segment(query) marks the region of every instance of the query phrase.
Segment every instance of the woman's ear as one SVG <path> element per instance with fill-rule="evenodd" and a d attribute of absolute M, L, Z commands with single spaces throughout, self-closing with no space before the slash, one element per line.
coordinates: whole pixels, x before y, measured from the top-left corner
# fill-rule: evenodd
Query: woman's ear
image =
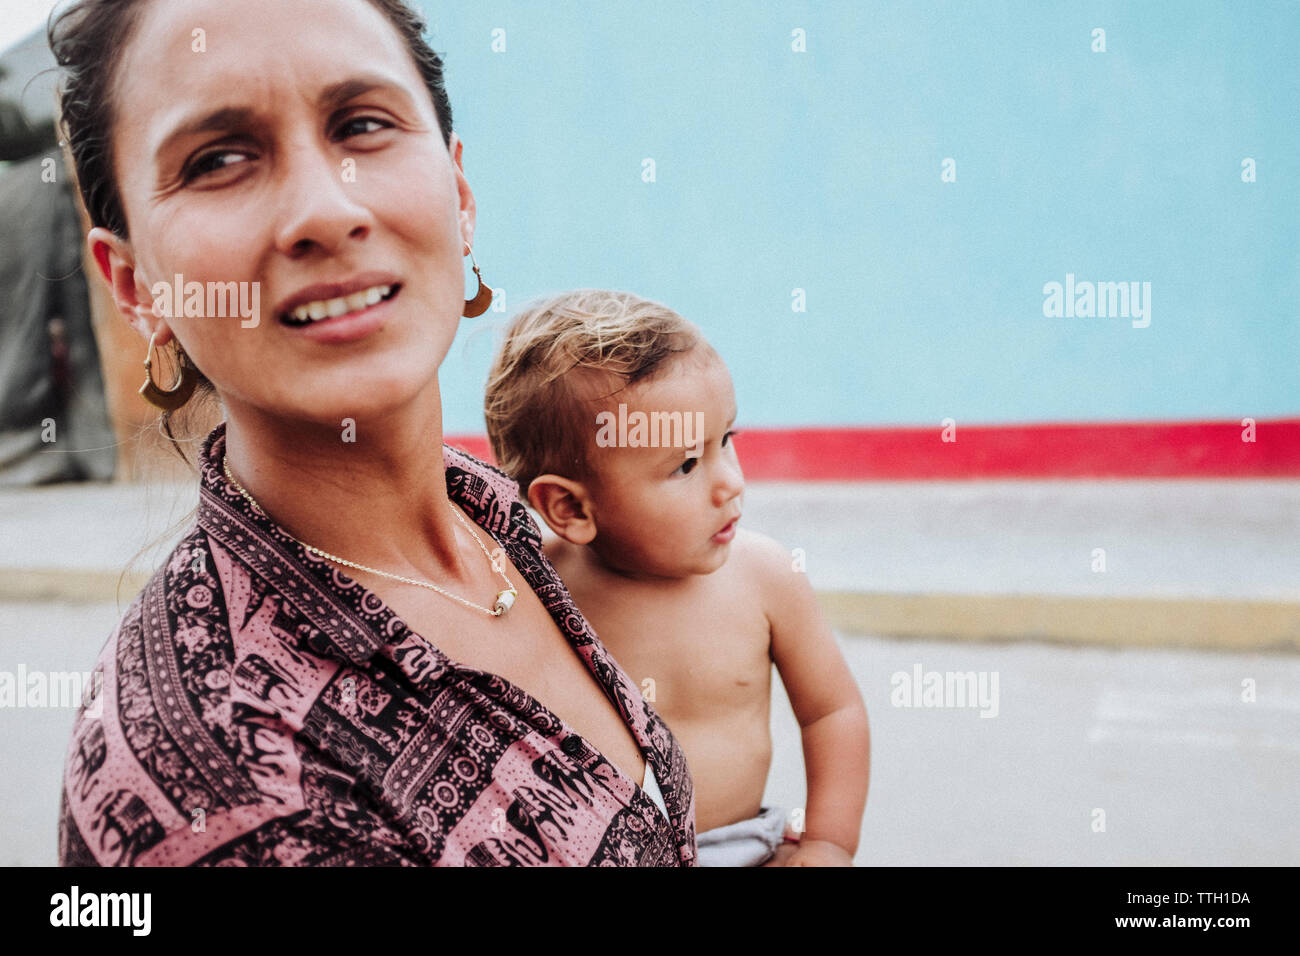
<path fill-rule="evenodd" d="M 457 183 L 459 207 L 458 214 L 462 240 L 472 248 L 476 223 L 476 203 L 472 190 L 464 173 L 462 160 L 463 152 L 463 143 L 456 132 L 452 132 L 449 146 L 449 150 Z"/>
<path fill-rule="evenodd" d="M 163 347 L 172 337 L 172 333 L 163 316 L 154 311 L 154 298 L 147 286 L 143 285 L 143 278 L 137 274 L 133 251 L 129 242 L 103 227 L 93 227 L 88 234 L 87 239 L 95 262 L 108 284 L 118 311 L 138 333 L 148 340 L 156 331 L 159 337 L 156 344 Z"/>
<path fill-rule="evenodd" d="M 586 545 L 595 538 L 597 530 L 590 497 L 583 484 L 554 474 L 543 474 L 532 480 L 527 491 L 528 502 L 541 516 L 554 533 L 568 542 L 578 545 Z"/>

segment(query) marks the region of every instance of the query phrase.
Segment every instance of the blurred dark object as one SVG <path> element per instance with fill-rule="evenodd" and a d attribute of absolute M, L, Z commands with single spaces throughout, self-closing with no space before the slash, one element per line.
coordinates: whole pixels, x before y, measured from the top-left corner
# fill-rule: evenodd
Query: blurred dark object
<path fill-rule="evenodd" d="M 31 485 L 62 481 L 112 479 L 116 460 L 116 439 L 107 414 L 104 383 L 92 324 L 90 302 L 83 267 L 83 233 L 75 194 L 56 140 L 54 114 L 52 59 L 40 31 L 0 56 L 0 160 L 8 161 L 0 170 L 0 485 Z"/>
<path fill-rule="evenodd" d="M 43 153 L 57 145 L 55 88 L 57 79 L 56 65 L 42 27 L 0 54 L 0 161 L 16 162 Z"/>
<path fill-rule="evenodd" d="M 19 108 L 9 100 L 0 100 L 0 161 L 18 161 L 45 151 L 57 145 L 54 120 L 50 119 L 33 127 Z"/>

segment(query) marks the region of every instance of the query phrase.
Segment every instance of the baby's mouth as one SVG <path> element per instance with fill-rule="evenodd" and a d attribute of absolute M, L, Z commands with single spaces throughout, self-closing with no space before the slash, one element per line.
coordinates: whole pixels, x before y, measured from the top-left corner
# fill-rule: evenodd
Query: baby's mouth
<path fill-rule="evenodd" d="M 400 284 L 383 284 L 373 286 L 348 295 L 329 299 L 316 300 L 298 305 L 293 309 L 280 315 L 280 320 L 283 324 L 298 327 L 342 317 L 353 315 L 381 302 L 390 300 L 396 296 L 402 288 Z"/>

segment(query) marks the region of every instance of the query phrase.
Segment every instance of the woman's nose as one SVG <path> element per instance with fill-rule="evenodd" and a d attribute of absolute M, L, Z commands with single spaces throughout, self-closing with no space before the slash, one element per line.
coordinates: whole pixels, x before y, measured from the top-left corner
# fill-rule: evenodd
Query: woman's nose
<path fill-rule="evenodd" d="M 299 146 L 291 151 L 279 178 L 281 194 L 277 206 L 279 221 L 276 231 L 276 244 L 284 254 L 297 258 L 317 248 L 328 254 L 336 254 L 349 239 L 366 237 L 373 223 L 370 211 L 358 198 L 355 167 L 349 177 L 349 167 L 321 145 Z"/>

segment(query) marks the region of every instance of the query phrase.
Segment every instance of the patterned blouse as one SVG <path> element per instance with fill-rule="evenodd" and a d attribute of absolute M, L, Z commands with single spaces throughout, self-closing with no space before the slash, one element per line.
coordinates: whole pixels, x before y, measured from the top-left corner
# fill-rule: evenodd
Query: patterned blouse
<path fill-rule="evenodd" d="M 199 510 L 194 524 L 134 602 L 100 654 L 101 692 L 79 712 L 66 759 L 59 830 L 62 865 L 533 865 L 696 866 L 694 793 L 684 754 L 668 728 L 599 641 L 542 552 L 540 531 L 506 475 L 459 450 L 443 445 L 448 494 L 503 548 L 624 719 L 660 785 L 667 817 L 642 789 L 569 726 L 523 690 L 498 676 L 453 661 L 403 623 L 377 595 L 307 551 L 246 501 L 223 477 L 224 422 L 203 443 Z"/>

